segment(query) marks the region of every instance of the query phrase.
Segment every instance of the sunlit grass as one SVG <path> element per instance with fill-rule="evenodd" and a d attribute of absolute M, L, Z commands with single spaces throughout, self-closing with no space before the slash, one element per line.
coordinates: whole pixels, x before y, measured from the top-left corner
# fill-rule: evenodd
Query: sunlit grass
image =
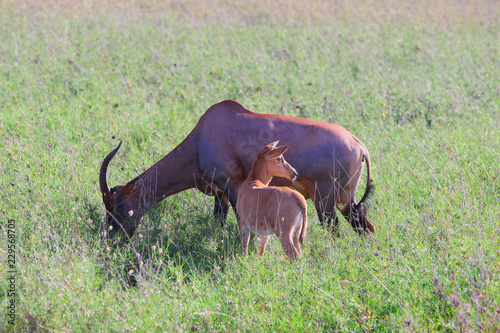
<path fill-rule="evenodd" d="M 8 326 L 2 311 L 3 330 L 68 331 L 322 331 L 498 331 L 499 290 L 500 172 L 500 118 L 498 6 L 495 2 L 414 1 L 410 5 L 395 1 L 221 2 L 214 7 L 202 0 L 187 2 L 163 1 L 92 2 L 3 1 L 0 10 L 0 196 L 0 212 L 17 223 L 17 326 Z M 276 238 L 271 240 L 267 254 L 260 259 L 252 249 L 249 258 L 243 258 L 233 213 L 223 231 L 212 219 L 212 199 L 192 190 L 167 198 L 147 216 L 132 240 L 108 239 L 97 178 L 101 160 L 121 139 L 125 145 L 110 166 L 108 180 L 113 185 L 128 181 L 162 157 L 183 140 L 209 105 L 231 98 L 258 112 L 293 115 L 342 124 L 364 142 L 371 154 L 376 195 L 368 215 L 378 230 L 373 237 L 359 238 L 342 219 L 339 239 L 333 239 L 318 223 L 314 209 L 310 204 L 310 228 L 303 248 L 304 256 L 295 264 L 288 263 Z M 0 246 L 2 272 L 6 271 L 6 231 L 3 227 Z M 0 282 L 1 304 L 7 304 L 6 280 Z"/>

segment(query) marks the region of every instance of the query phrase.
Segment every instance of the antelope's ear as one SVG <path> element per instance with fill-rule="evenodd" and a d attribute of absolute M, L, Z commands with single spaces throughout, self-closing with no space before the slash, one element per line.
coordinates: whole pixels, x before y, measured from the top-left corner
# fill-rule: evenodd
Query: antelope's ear
<path fill-rule="evenodd" d="M 144 181 L 142 178 L 139 178 L 139 179 L 132 183 L 129 183 L 125 185 L 120 189 L 117 191 L 124 197 L 122 198 L 126 198 L 128 197 L 133 193 L 141 189 L 143 185 Z"/>
<path fill-rule="evenodd" d="M 369 219 L 365 217 L 365 222 L 369 231 L 372 233 L 375 233 L 375 228 L 372 223 L 368 220 Z"/>
<path fill-rule="evenodd" d="M 287 145 L 283 146 L 282 146 L 275 148 L 277 149 L 272 150 L 266 154 L 266 158 L 270 159 L 274 159 L 280 156 L 287 150 L 289 146 Z"/>
<path fill-rule="evenodd" d="M 116 193 L 120 195 L 124 198 L 127 198 L 134 190 L 134 188 L 135 184 L 127 184 L 125 185 L 124 185 L 119 188 L 118 187 Z"/>

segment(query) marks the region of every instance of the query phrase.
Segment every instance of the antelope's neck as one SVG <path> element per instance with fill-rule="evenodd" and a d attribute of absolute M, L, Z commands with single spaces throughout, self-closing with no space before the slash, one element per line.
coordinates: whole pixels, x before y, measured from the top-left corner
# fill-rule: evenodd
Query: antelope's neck
<path fill-rule="evenodd" d="M 184 190 L 195 187 L 195 171 L 196 173 L 194 152 L 183 142 L 168 154 L 138 177 L 136 178 L 143 179 L 143 184 L 140 193 L 141 199 L 145 200 L 146 205 L 156 204 L 169 196 Z"/>

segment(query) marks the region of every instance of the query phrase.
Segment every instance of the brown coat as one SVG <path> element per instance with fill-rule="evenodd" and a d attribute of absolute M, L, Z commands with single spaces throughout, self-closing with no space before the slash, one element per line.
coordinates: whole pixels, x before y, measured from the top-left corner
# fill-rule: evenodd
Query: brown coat
<path fill-rule="evenodd" d="M 336 205 L 357 232 L 374 231 L 374 227 L 365 216 L 366 202 L 372 191 L 371 179 L 370 156 L 365 146 L 354 136 L 339 125 L 295 117 L 263 114 L 255 113 L 246 109 L 235 101 L 223 101 L 209 108 L 186 139 L 162 159 L 142 174 L 125 184 L 109 189 L 106 180 L 107 166 L 117 150 L 109 154 L 101 166 L 100 183 L 109 222 L 117 229 L 125 230 L 129 236 L 133 235 L 137 222 L 141 218 L 148 207 L 175 193 L 191 188 L 197 188 L 208 194 L 218 194 L 216 211 L 224 218 L 228 206 L 221 200 L 223 192 L 236 210 L 238 189 L 249 173 L 254 159 L 261 147 L 270 142 L 278 140 L 289 147 L 287 158 L 300 174 L 295 183 L 283 178 L 274 178 L 270 185 L 289 186 L 295 189 L 305 197 L 313 200 L 321 222 L 328 218 L 329 226 L 333 218 L 335 227 L 338 223 L 335 211 Z M 355 194 L 363 169 L 363 161 L 367 166 L 367 182 L 365 192 L 360 202 L 356 205 Z"/>

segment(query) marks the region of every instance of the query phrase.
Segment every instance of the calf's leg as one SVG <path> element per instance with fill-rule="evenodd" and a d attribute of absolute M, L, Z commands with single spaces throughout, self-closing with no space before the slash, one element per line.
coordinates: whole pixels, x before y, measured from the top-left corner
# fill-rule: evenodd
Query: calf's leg
<path fill-rule="evenodd" d="M 293 242 L 291 235 L 292 234 L 285 234 L 285 233 L 281 235 L 280 240 L 283 249 L 285 253 L 291 260 L 295 260 L 297 258 L 298 254 Z"/>
<path fill-rule="evenodd" d="M 260 236 L 259 247 L 259 255 L 262 256 L 265 252 L 266 246 L 268 241 L 270 237 L 270 235 L 262 235 Z"/>
<path fill-rule="evenodd" d="M 243 251 L 243 255 L 245 255 L 245 257 L 248 253 L 248 248 L 250 237 L 250 229 L 240 226 L 240 234 L 242 243 Z"/>
<path fill-rule="evenodd" d="M 302 254 L 302 253 L 299 240 L 298 233 L 300 233 L 300 230 L 297 230 L 297 234 L 293 236 L 293 244 L 296 251 L 299 256 L 303 255 Z"/>

